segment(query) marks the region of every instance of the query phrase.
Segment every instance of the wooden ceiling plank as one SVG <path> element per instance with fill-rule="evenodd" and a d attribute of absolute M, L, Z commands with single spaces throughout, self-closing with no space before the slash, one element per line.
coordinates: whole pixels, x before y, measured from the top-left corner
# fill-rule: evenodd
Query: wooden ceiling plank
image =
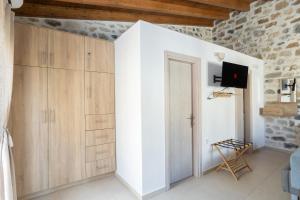
<path fill-rule="evenodd" d="M 56 0 L 56 2 L 71 3 L 81 4 L 88 5 L 100 6 L 112 8 L 117 8 L 134 10 L 138 11 L 153 12 L 163 14 L 177 15 L 193 17 L 224 20 L 224 19 L 228 19 L 229 15 L 229 10 L 221 10 L 217 8 L 212 6 L 200 7 L 196 7 L 178 4 L 174 4 L 166 2 L 161 1 L 147 0 Z"/>
<path fill-rule="evenodd" d="M 198 3 L 205 4 L 207 4 L 208 5 L 221 7 L 235 10 L 242 11 L 248 11 L 250 8 L 250 3 L 253 1 L 249 0 L 187 0 L 190 1 Z"/>
<path fill-rule="evenodd" d="M 195 25 L 202 26 L 213 26 L 213 20 L 209 19 L 177 16 L 159 15 L 152 14 L 146 13 L 140 13 L 125 11 L 101 10 L 81 8 L 64 7 L 60 6 L 48 5 L 40 4 L 26 3 L 19 9 L 15 10 L 16 16 L 39 17 L 54 18 L 71 19 L 94 20 L 101 20 L 122 21 L 135 22 L 139 20 L 143 20 L 154 23 L 167 24 Z"/>

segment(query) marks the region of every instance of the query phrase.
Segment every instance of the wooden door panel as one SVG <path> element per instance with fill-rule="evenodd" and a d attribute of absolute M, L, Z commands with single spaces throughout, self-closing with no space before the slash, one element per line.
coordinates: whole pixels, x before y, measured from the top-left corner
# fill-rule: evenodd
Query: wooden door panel
<path fill-rule="evenodd" d="M 49 30 L 49 63 L 50 67 L 54 68 L 73 69 L 84 69 L 84 37 L 82 36 L 60 31 Z"/>
<path fill-rule="evenodd" d="M 192 127 L 191 123 L 192 109 L 192 68 L 191 64 L 186 63 L 177 61 L 170 61 L 170 128 L 170 135 L 171 157 L 171 184 L 193 175 L 193 162 L 192 155 L 193 157 L 192 144 Z"/>
<path fill-rule="evenodd" d="M 85 110 L 86 114 L 109 114 L 114 113 L 114 75 L 112 74 L 104 73 L 90 72 L 86 72 L 85 75 Z"/>
<path fill-rule="evenodd" d="M 48 69 L 49 78 L 48 85 L 49 95 L 48 93 L 50 114 L 49 125 L 49 181 L 50 187 L 54 187 L 80 180 L 85 177 L 82 171 L 82 166 L 85 162 L 84 153 L 85 144 L 84 137 L 84 113 L 83 108 L 84 76 L 82 71 L 58 69 Z"/>
<path fill-rule="evenodd" d="M 85 38 L 85 70 L 87 71 L 102 72 L 110 73 L 114 73 L 114 47 L 113 43 L 108 41 L 86 37 Z"/>
<path fill-rule="evenodd" d="M 18 65 L 29 66 L 34 66 L 47 67 L 48 61 L 48 54 L 47 56 L 48 48 L 48 30 L 44 28 L 41 28 L 30 25 L 25 24 L 15 23 L 15 38 L 14 42 L 15 46 L 14 51 L 14 64 Z"/>
<path fill-rule="evenodd" d="M 48 133 L 47 110 L 47 68 L 15 66 L 13 92 L 10 123 L 11 123 L 11 132 L 14 143 L 14 147 L 13 149 L 16 173 L 17 189 L 18 196 L 21 196 L 47 189 L 48 189 Z"/>

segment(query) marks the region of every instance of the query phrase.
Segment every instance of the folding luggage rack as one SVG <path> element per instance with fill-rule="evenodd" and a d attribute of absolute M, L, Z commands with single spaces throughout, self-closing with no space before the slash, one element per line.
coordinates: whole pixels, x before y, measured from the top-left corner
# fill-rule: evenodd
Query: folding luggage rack
<path fill-rule="evenodd" d="M 216 170 L 217 171 L 221 170 L 222 169 L 230 172 L 234 177 L 237 182 L 238 180 L 238 173 L 242 170 L 247 168 L 249 171 L 253 171 L 252 170 L 248 164 L 244 157 L 244 154 L 252 147 L 252 143 L 245 143 L 241 141 L 232 139 L 228 139 L 223 141 L 212 144 L 212 146 L 216 148 L 218 151 L 223 161 L 223 163 L 218 166 Z M 221 151 L 221 148 L 232 149 L 234 150 L 234 153 L 226 158 L 225 154 Z"/>

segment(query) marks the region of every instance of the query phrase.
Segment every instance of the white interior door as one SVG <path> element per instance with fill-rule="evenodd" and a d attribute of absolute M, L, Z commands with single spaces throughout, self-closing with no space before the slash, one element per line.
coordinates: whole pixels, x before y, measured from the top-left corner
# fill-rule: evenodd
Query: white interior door
<path fill-rule="evenodd" d="M 169 65 L 170 91 L 170 182 L 174 183 L 193 175 L 193 156 L 192 121 L 192 65 L 188 63 L 173 60 L 169 60 Z"/>

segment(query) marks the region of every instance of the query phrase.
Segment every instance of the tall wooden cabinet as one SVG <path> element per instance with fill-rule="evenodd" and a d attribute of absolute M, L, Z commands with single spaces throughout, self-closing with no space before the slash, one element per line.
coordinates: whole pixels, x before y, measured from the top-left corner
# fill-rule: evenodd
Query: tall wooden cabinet
<path fill-rule="evenodd" d="M 84 156 L 82 146 L 84 143 L 83 139 L 84 129 L 84 84 L 83 71 L 59 69 L 48 69 L 48 96 L 49 102 L 48 106 L 49 114 L 49 186 L 54 187 L 80 180 L 84 177 L 84 171 L 82 168 L 82 156 Z"/>
<path fill-rule="evenodd" d="M 114 96 L 114 69 L 113 43 L 63 32 L 15 23 L 15 64 L 13 94 L 11 116 L 10 120 L 12 137 L 15 144 L 13 150 L 15 157 L 16 174 L 18 197 L 32 195 L 55 189 L 95 176 L 115 171 L 115 149 Z"/>
<path fill-rule="evenodd" d="M 115 110 L 114 91 L 114 47 L 112 43 L 102 40 L 97 40 L 89 37 L 85 37 L 85 107 L 86 127 L 85 125 L 86 133 L 86 173 L 87 177 L 95 176 L 111 172 L 115 170 L 115 121 L 114 114 Z"/>
<path fill-rule="evenodd" d="M 26 67 L 15 65 L 14 74 L 13 93 L 11 115 L 12 128 L 11 132 L 13 136 L 14 144 L 14 153 L 16 176 L 18 194 L 24 195 L 44 190 L 48 188 L 48 135 L 47 106 L 47 69 L 38 67 Z"/>

